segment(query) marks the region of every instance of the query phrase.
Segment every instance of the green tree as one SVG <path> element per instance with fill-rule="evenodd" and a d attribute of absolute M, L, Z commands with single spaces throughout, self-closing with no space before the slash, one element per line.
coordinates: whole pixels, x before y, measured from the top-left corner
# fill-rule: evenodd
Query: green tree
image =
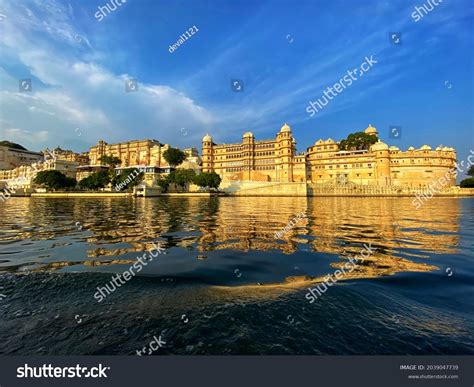
<path fill-rule="evenodd" d="M 164 178 L 160 176 L 159 175 L 157 182 L 156 182 L 159 187 L 161 188 L 161 192 L 167 192 L 168 188 L 170 183 L 168 177 Z"/>
<path fill-rule="evenodd" d="M 100 157 L 99 160 L 100 161 L 107 165 L 112 169 L 121 164 L 121 159 L 115 156 L 104 155 Z"/>
<path fill-rule="evenodd" d="M 207 172 L 203 172 L 197 175 L 196 175 L 193 182 L 200 187 L 208 187 L 207 183 L 207 179 L 205 175 Z"/>
<path fill-rule="evenodd" d="M 77 185 L 77 180 L 75 178 L 67 177 L 66 175 L 65 184 L 64 183 L 66 189 L 72 188 L 71 189 L 76 187 Z"/>
<path fill-rule="evenodd" d="M 168 149 L 163 152 L 163 157 L 168 163 L 171 167 L 175 167 L 181 164 L 186 158 L 186 154 L 182 151 L 180 149 L 169 147 Z"/>
<path fill-rule="evenodd" d="M 196 175 L 194 170 L 190 169 L 178 169 L 173 171 L 169 174 L 167 178 L 169 182 L 169 183 L 173 183 L 182 188 L 183 189 L 185 188 L 187 184 L 192 183 L 194 180 Z"/>
<path fill-rule="evenodd" d="M 465 188 L 474 188 L 474 177 L 469 178 L 465 179 L 460 182 L 460 187 Z"/>
<path fill-rule="evenodd" d="M 346 151 L 355 150 L 368 150 L 372 144 L 376 143 L 379 140 L 376 136 L 368 134 L 364 132 L 358 132 L 349 134 L 347 138 L 340 141 L 339 148 L 341 150 L 348 150 Z"/>
<path fill-rule="evenodd" d="M 75 179 L 68 177 L 59 171 L 55 170 L 49 170 L 47 171 L 42 171 L 37 174 L 33 181 L 36 184 L 53 190 L 64 189 L 75 187 L 77 183 Z"/>
<path fill-rule="evenodd" d="M 195 176 L 193 182 L 197 185 L 201 187 L 218 188 L 221 182 L 221 177 L 215 172 L 204 172 Z"/>
<path fill-rule="evenodd" d="M 126 189 L 130 189 L 134 187 L 140 183 L 143 179 L 144 173 L 139 171 L 137 168 L 128 168 L 121 171 L 120 174 L 116 175 L 112 178 L 112 184 L 115 189 L 120 191 Z"/>
<path fill-rule="evenodd" d="M 98 190 L 96 189 L 103 188 L 108 185 L 111 181 L 111 177 L 109 171 L 98 171 L 83 179 L 79 181 L 79 187 L 83 189 Z"/>
<path fill-rule="evenodd" d="M 209 172 L 209 186 L 212 188 L 218 189 L 219 186 L 222 180 L 220 176 L 215 172 Z"/>

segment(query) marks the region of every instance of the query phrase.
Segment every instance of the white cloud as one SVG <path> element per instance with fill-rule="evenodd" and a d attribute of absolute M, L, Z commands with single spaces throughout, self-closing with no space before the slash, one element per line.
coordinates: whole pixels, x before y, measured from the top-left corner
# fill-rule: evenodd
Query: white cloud
<path fill-rule="evenodd" d="M 49 135 L 48 131 L 40 131 L 34 132 L 17 128 L 9 128 L 2 130 L 2 136 L 11 141 L 23 144 L 30 146 L 39 142 L 44 142 L 49 139 Z"/>
<path fill-rule="evenodd" d="M 52 1 L 42 1 L 23 7 L 20 1 L 5 1 L 10 18 L 0 39 L 0 48 L 9 53 L 8 60 L 4 58 L 0 64 L 0 82 L 2 90 L 0 94 L 0 128 L 5 136 L 15 136 L 15 142 L 26 143 L 35 140 L 32 145 L 37 149 L 57 143 L 83 149 L 95 144 L 101 137 L 109 142 L 143 138 L 153 138 L 179 146 L 195 144 L 214 121 L 213 115 L 188 96 L 168 86 L 139 82 L 139 92 L 126 93 L 125 82 L 130 77 L 126 74 L 117 74 L 96 63 L 88 61 L 75 50 L 70 50 L 79 43 L 73 38 L 77 32 L 72 24 L 72 9 Z M 19 93 L 17 73 L 11 68 L 28 69 L 28 73 L 20 78 L 31 78 L 33 83 L 33 93 Z M 87 58 L 97 56 L 88 49 Z M 183 137 L 182 127 L 186 128 L 187 135 Z M 79 139 L 76 128 L 80 129 L 81 135 Z M 80 34 L 89 46 L 87 38 Z"/>

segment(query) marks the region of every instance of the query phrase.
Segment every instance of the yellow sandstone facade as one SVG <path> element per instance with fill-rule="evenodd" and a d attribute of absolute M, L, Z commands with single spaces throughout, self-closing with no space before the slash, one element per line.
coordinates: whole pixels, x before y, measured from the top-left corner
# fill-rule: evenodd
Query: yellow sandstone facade
<path fill-rule="evenodd" d="M 162 168 L 169 168 L 169 166 L 163 158 L 162 155 L 164 151 L 168 148 L 167 144 L 164 145 L 156 140 L 138 140 L 113 144 L 108 144 L 101 139 L 97 145 L 90 148 L 89 154 L 90 166 L 106 165 L 99 160 L 103 155 L 118 157 L 121 161 L 120 167 L 133 167 L 146 166 Z"/>
<path fill-rule="evenodd" d="M 85 152 L 81 154 L 74 152 L 70 150 L 64 150 L 58 147 L 50 151 L 48 148 L 41 152 L 47 157 L 53 157 L 59 160 L 63 160 L 76 162 L 80 165 L 87 165 L 89 162 L 88 152 Z"/>
<path fill-rule="evenodd" d="M 33 181 L 37 174 L 42 171 L 56 170 L 71 178 L 76 178 L 76 171 L 78 167 L 78 162 L 61 159 L 46 159 L 30 165 L 25 165 L 9 170 L 0 170 L 0 182 L 8 183 L 8 186 L 15 188 L 30 189 L 34 186 Z"/>
<path fill-rule="evenodd" d="M 244 180 L 255 181 L 303 182 L 307 180 L 306 174 L 305 155 L 298 155 L 296 151 L 296 141 L 292 135 L 290 127 L 285 124 L 277 135 L 275 139 L 270 140 L 256 141 L 252 133 L 248 132 L 244 134 L 242 143 L 236 144 L 214 144 L 212 139 L 208 134 L 203 138 L 202 157 L 202 166 L 203 172 L 214 171 L 220 175 L 223 181 L 240 181 Z"/>
<path fill-rule="evenodd" d="M 25 165 L 29 165 L 41 161 L 43 158 L 43 154 L 39 152 L 34 152 L 22 149 L 13 148 L 8 146 L 0 145 L 0 170 L 9 170 Z"/>
<path fill-rule="evenodd" d="M 113 144 L 108 144 L 102 140 L 95 146 L 91 147 L 88 154 L 90 165 L 78 167 L 77 179 L 78 181 L 99 170 L 106 168 L 105 164 L 99 160 L 103 155 L 117 157 L 121 160 L 121 164 L 115 168 L 117 172 L 129 168 L 138 168 L 144 173 L 143 182 L 147 187 L 155 187 L 158 178 L 163 174 L 168 174 L 173 169 L 164 158 L 163 153 L 170 148 L 170 144 L 163 144 L 156 140 L 145 139 L 147 140 L 137 140 Z M 182 150 L 186 155 L 186 160 L 176 168 L 187 168 L 192 169 L 199 173 L 201 169 L 201 159 L 196 148 L 189 148 Z"/>
<path fill-rule="evenodd" d="M 204 172 L 214 171 L 219 174 L 224 182 L 239 181 L 258 181 L 290 183 L 295 182 L 306 182 L 314 184 L 337 184 L 354 183 L 364 185 L 391 186 L 417 189 L 426 187 L 433 181 L 448 176 L 447 187 L 455 185 L 455 175 L 447 172 L 455 168 L 456 152 L 453 148 L 438 147 L 434 150 L 427 144 L 418 149 L 410 147 L 405 152 L 394 146 L 390 147 L 379 140 L 367 150 L 347 151 L 339 150 L 339 143 L 331 139 L 325 141 L 321 139 L 301 154 L 296 153 L 296 142 L 289 127 L 286 123 L 278 133 L 275 139 L 256 141 L 252 133 L 248 132 L 244 134 L 242 142 L 237 144 L 215 144 L 209 134 L 204 137 L 202 143 L 202 160 Z M 365 133 L 378 137 L 378 131 L 370 124 Z"/>

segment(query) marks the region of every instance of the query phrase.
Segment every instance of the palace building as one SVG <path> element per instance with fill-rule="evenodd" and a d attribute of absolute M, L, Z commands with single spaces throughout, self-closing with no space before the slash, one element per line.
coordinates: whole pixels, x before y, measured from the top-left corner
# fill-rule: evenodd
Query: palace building
<path fill-rule="evenodd" d="M 121 162 L 117 169 L 136 168 L 145 168 L 152 169 L 157 173 L 170 173 L 171 167 L 163 157 L 163 153 L 170 148 L 170 144 L 161 144 L 158 140 L 138 140 L 114 144 L 108 144 L 102 140 L 95 146 L 91 147 L 88 156 L 90 163 L 89 167 L 96 167 L 106 165 L 99 160 L 103 156 L 114 156 L 120 158 Z M 186 155 L 186 160 L 177 168 L 189 168 L 200 172 L 201 164 L 201 159 L 196 148 L 188 148 L 183 150 Z"/>
<path fill-rule="evenodd" d="M 296 154 L 296 143 L 289 126 L 285 124 L 277 135 L 275 139 L 256 141 L 252 133 L 248 132 L 244 134 L 242 143 L 236 144 L 215 144 L 209 134 L 203 138 L 202 155 L 202 164 L 203 172 L 214 171 L 220 175 L 223 181 L 237 181 L 248 180 L 253 181 L 306 182 L 306 173 L 305 154 L 300 155 Z"/>
<path fill-rule="evenodd" d="M 456 165 L 456 151 L 452 148 L 438 146 L 434 151 L 430 146 L 424 145 L 418 149 L 410 147 L 405 152 L 394 146 L 390 147 L 379 139 L 367 150 L 348 151 L 339 149 L 339 143 L 329 138 L 325 141 L 320 139 L 304 153 L 297 154 L 296 141 L 289 126 L 285 123 L 273 140 L 256 140 L 251 132 L 244 133 L 242 143 L 228 144 L 215 144 L 211 136 L 205 135 L 202 141 L 202 166 L 204 172 L 214 171 L 219 174 L 224 182 L 241 181 L 292 182 L 305 182 L 315 184 L 342 184 L 350 182 L 363 185 L 396 186 L 416 189 L 425 187 L 435 180 L 449 175 L 448 186 L 455 186 L 455 176 L 449 173 Z M 378 137 L 377 129 L 370 125 L 364 130 L 367 134 Z"/>
<path fill-rule="evenodd" d="M 76 172 L 79 164 L 75 161 L 48 158 L 31 164 L 32 165 L 22 165 L 16 168 L 7 170 L 0 170 L 0 183 L 8 183 L 8 186 L 13 188 L 30 189 L 33 187 L 33 180 L 39 172 L 53 170 L 58 171 L 69 177 L 74 178 L 76 177 Z"/>
<path fill-rule="evenodd" d="M 99 159 L 103 156 L 108 156 L 120 158 L 121 163 L 115 169 L 117 173 L 129 168 L 138 168 L 144 172 L 144 180 L 147 185 L 153 185 L 160 174 L 165 173 L 169 173 L 171 169 L 163 157 L 163 152 L 170 147 L 168 144 L 162 144 L 156 140 L 144 139 L 146 140 L 135 140 L 121 143 L 109 144 L 101 139 L 96 146 L 91 146 L 88 155 L 89 164 L 78 167 L 76 178 L 78 181 L 96 172 L 103 170 L 107 170 L 108 166 Z"/>
<path fill-rule="evenodd" d="M 78 167 L 77 180 L 84 178 L 95 172 L 107 169 L 106 165 L 99 159 L 103 156 L 110 156 L 119 158 L 122 162 L 115 169 L 117 173 L 130 168 L 137 168 L 144 172 L 144 183 L 149 186 L 154 186 L 160 175 L 170 173 L 172 168 L 164 158 L 163 153 L 170 148 L 170 144 L 163 144 L 156 140 L 144 139 L 146 140 L 136 140 L 113 144 L 109 144 L 101 139 L 96 146 L 91 147 L 88 155 L 89 165 L 82 165 Z M 188 168 L 193 169 L 199 173 L 201 169 L 201 161 L 196 148 L 190 148 L 182 150 L 186 155 L 186 160 L 176 168 Z"/>
<path fill-rule="evenodd" d="M 79 153 L 74 152 L 70 150 L 64 150 L 59 147 L 52 150 L 52 151 L 47 148 L 44 150 L 42 152 L 45 158 L 53 156 L 55 158 L 59 160 L 63 160 L 76 162 L 80 165 L 87 165 L 89 162 L 89 157 L 87 152 Z"/>
<path fill-rule="evenodd" d="M 103 155 L 118 157 L 121 161 L 120 167 L 126 167 L 151 166 L 159 168 L 169 166 L 163 158 L 162 153 L 169 147 L 155 140 L 145 139 L 113 144 L 109 144 L 102 140 L 101 139 L 97 145 L 90 148 L 89 154 L 90 166 L 106 165 L 99 160 Z"/>
<path fill-rule="evenodd" d="M 24 149 L 21 149 L 8 146 L 0 145 L 0 170 L 8 170 L 16 168 L 25 165 L 29 165 L 33 163 L 37 162 L 43 159 L 43 154 L 39 152 L 35 152 Z"/>

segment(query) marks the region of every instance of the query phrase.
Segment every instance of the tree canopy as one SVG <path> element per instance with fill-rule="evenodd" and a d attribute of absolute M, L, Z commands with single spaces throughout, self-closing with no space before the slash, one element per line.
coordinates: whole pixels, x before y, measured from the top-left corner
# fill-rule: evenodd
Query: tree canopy
<path fill-rule="evenodd" d="M 220 185 L 221 180 L 220 176 L 214 172 L 207 173 L 207 172 L 196 175 L 195 171 L 191 169 L 176 169 L 169 174 L 165 177 L 159 177 L 156 183 L 162 190 L 163 192 L 167 191 L 170 184 L 174 184 L 178 187 L 183 189 L 189 184 L 193 183 L 202 187 L 216 188 Z"/>
<path fill-rule="evenodd" d="M 179 169 L 172 171 L 167 177 L 169 183 L 173 183 L 180 187 L 184 189 L 186 185 L 193 182 L 196 175 L 194 170 L 190 169 Z"/>
<path fill-rule="evenodd" d="M 55 170 L 49 170 L 47 171 L 42 171 L 37 174 L 33 181 L 36 184 L 53 190 L 64 189 L 75 187 L 77 183 L 75 179 L 68 177 L 59 171 Z"/>
<path fill-rule="evenodd" d="M 372 144 L 376 143 L 379 140 L 376 136 L 368 134 L 364 132 L 357 132 L 355 133 L 349 134 L 347 138 L 340 141 L 339 148 L 341 150 L 368 150 Z"/>
<path fill-rule="evenodd" d="M 168 189 L 170 183 L 168 178 L 167 177 L 163 178 L 164 177 L 159 176 L 157 182 L 156 182 L 159 187 L 160 187 L 162 192 L 166 192 Z"/>
<path fill-rule="evenodd" d="M 460 182 L 460 187 L 465 188 L 474 188 L 474 177 L 469 178 L 465 179 Z"/>
<path fill-rule="evenodd" d="M 163 157 L 168 163 L 171 167 L 175 167 L 181 164 L 186 158 L 186 154 L 182 151 L 180 149 L 169 147 L 168 149 L 163 152 Z"/>
<path fill-rule="evenodd" d="M 104 188 L 106 186 L 111 182 L 111 177 L 109 171 L 98 171 L 83 179 L 79 181 L 78 186 L 83 189 L 87 189 L 96 190 L 100 188 Z"/>
<path fill-rule="evenodd" d="M 201 187 L 218 188 L 221 182 L 221 177 L 215 172 L 202 172 L 202 173 L 195 176 L 194 181 L 195 184 Z"/>

